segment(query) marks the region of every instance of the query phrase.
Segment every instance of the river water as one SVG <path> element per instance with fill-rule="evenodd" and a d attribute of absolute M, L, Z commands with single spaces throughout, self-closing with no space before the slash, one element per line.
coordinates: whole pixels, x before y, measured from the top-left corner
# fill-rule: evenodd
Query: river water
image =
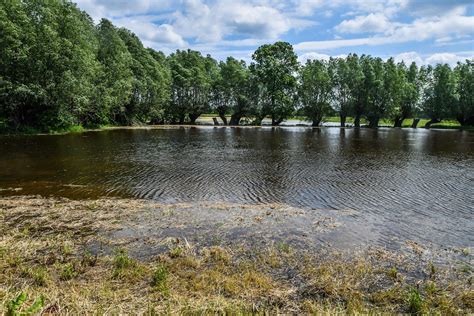
<path fill-rule="evenodd" d="M 176 127 L 177 128 L 121 129 L 65 135 L 33 136 L 0 136 L 0 196 L 21 195 L 37 195 L 86 199 L 106 196 L 147 199 L 163 202 L 227 202 L 243 204 L 281 203 L 310 210 L 349 214 L 355 214 L 348 222 L 350 233 L 345 234 L 344 242 L 369 240 L 384 246 L 398 239 L 410 239 L 442 246 L 470 247 L 474 245 L 474 133 L 465 131 L 410 129 L 350 129 L 328 128 L 317 129 L 298 127 L 270 128 Z M 338 235 L 334 234 L 333 238 L 337 243 Z"/>

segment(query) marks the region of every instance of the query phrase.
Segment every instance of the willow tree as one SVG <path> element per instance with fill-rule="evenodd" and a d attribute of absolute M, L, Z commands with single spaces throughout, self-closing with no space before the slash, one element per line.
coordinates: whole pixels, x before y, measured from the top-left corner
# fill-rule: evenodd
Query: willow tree
<path fill-rule="evenodd" d="M 216 62 L 209 56 L 203 57 L 200 52 L 189 50 L 179 50 L 169 56 L 169 63 L 171 72 L 172 82 L 171 88 L 172 96 L 170 106 L 168 109 L 168 115 L 172 123 L 184 123 L 187 115 L 190 123 L 194 124 L 197 118 L 203 113 L 209 109 L 209 104 L 211 93 L 211 79 L 216 71 Z"/>
<path fill-rule="evenodd" d="M 302 113 L 312 121 L 312 126 L 319 126 L 324 116 L 331 111 L 332 85 L 331 77 L 328 68 L 328 62 L 319 60 L 309 61 L 301 68 L 299 91 L 299 99 L 302 105 Z"/>
<path fill-rule="evenodd" d="M 277 42 L 273 44 L 264 45 L 258 48 L 252 56 L 253 62 L 250 67 L 252 73 L 260 88 L 259 101 L 261 105 L 261 109 L 257 119 L 260 121 L 266 116 L 270 116 L 272 121 L 273 126 L 278 125 L 285 119 L 293 113 L 296 97 L 297 89 L 297 82 L 295 76 L 298 70 L 298 64 L 297 57 L 293 50 L 293 48 L 289 43 L 283 42 Z"/>
<path fill-rule="evenodd" d="M 164 108 L 169 100 L 169 89 L 170 79 L 166 70 L 166 64 L 159 61 L 153 57 L 149 50 L 145 48 L 137 36 L 126 29 L 122 28 L 118 30 L 119 36 L 125 44 L 131 56 L 131 63 L 130 68 L 133 74 L 131 98 L 125 108 L 125 123 L 130 124 L 136 122 L 144 123 L 160 121 L 163 116 Z"/>
<path fill-rule="evenodd" d="M 230 125 L 238 125 L 241 119 L 251 113 L 251 109 L 250 80 L 249 71 L 244 61 L 240 61 L 232 57 L 228 57 L 225 62 L 219 62 L 219 73 L 215 75 L 213 82 L 212 97 L 211 106 L 218 114 L 226 126 L 229 122 Z M 231 115 L 230 122 L 227 121 L 226 115 Z"/>
<path fill-rule="evenodd" d="M 423 106 L 423 110 L 430 120 L 426 123 L 425 128 L 430 128 L 432 124 L 438 123 L 450 116 L 450 108 L 457 102 L 455 93 L 456 91 L 456 84 L 452 69 L 446 64 L 439 64 L 433 69 L 429 68 L 429 86 L 425 93 L 425 98 Z"/>
<path fill-rule="evenodd" d="M 350 96 L 350 102 L 351 104 L 350 109 L 351 113 L 354 117 L 354 127 L 360 127 L 360 121 L 366 110 L 368 103 L 368 95 L 371 88 L 371 83 L 370 79 L 366 74 L 371 71 L 371 63 L 370 57 L 364 55 L 359 58 L 356 54 L 349 54 L 346 59 L 347 66 L 351 73 L 351 78 L 349 82 Z"/>
<path fill-rule="evenodd" d="M 454 73 L 456 76 L 457 83 L 456 88 L 457 99 L 453 107 L 453 117 L 455 117 L 462 126 L 474 126 L 474 61 L 467 60 L 465 63 L 458 63 L 454 70 Z"/>
<path fill-rule="evenodd" d="M 25 1 L 14 0 L 10 1 L 2 1 L 0 5 L 0 42 L 1 71 L 0 96 L 3 115 L 7 117 L 8 124 L 15 126 L 34 126 L 42 129 L 66 127 L 73 124 L 79 124 L 88 119 L 86 113 L 92 102 L 95 86 L 92 79 L 96 76 L 99 66 L 96 59 L 97 44 L 93 23 L 89 16 L 77 8 L 75 4 L 64 1 L 41 1 L 37 0 Z"/>
<path fill-rule="evenodd" d="M 338 112 L 340 119 L 340 126 L 345 127 L 347 116 L 350 115 L 352 102 L 350 84 L 351 86 L 352 73 L 346 62 L 345 58 L 331 58 L 329 61 L 329 65 L 328 69 L 331 79 L 333 89 L 332 108 Z"/>
<path fill-rule="evenodd" d="M 394 110 L 394 127 L 402 127 L 404 120 L 414 115 L 416 110 L 416 106 L 418 102 L 420 95 L 420 82 L 418 72 L 418 68 L 415 62 L 412 63 L 408 69 L 403 62 L 398 65 L 398 74 L 400 82 L 399 98 L 399 102 L 395 105 Z"/>
<path fill-rule="evenodd" d="M 102 19 L 97 27 L 97 34 L 99 41 L 98 59 L 102 67 L 101 75 L 97 79 L 97 104 L 101 105 L 100 109 L 101 117 L 105 116 L 108 123 L 117 124 L 122 124 L 127 123 L 127 107 L 132 97 L 133 89 L 133 74 L 131 67 L 133 62 L 132 57 L 125 44 L 119 35 L 118 31 L 109 20 Z"/>

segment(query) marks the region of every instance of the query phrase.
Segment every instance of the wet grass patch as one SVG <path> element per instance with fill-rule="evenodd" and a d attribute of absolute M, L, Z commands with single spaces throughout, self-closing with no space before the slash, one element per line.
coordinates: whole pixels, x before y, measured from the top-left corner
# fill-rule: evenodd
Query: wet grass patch
<path fill-rule="evenodd" d="M 419 260 L 422 246 L 409 243 L 414 249 L 412 258 L 401 253 L 372 247 L 344 252 L 328 249 L 317 251 L 294 247 L 283 241 L 252 247 L 245 243 L 228 246 L 207 246 L 191 243 L 183 237 L 168 238 L 168 247 L 146 259 L 133 256 L 134 243 L 128 243 L 110 233 L 129 227 L 131 218 L 145 216 L 140 211 L 150 206 L 145 202 L 120 200 L 78 201 L 17 198 L 0 200 L 1 231 L 0 250 L 0 309 L 6 313 L 10 311 L 25 312 L 33 306 L 37 313 L 90 314 L 173 314 L 276 313 L 289 314 L 322 313 L 361 314 L 396 313 L 456 315 L 473 313 L 474 309 L 473 271 L 459 268 L 456 264 L 444 266 Z M 99 239 L 108 251 L 88 248 L 89 242 Z M 470 266 L 470 251 L 460 251 L 465 258 L 464 265 Z M 42 228 L 30 229 L 39 222 Z M 229 211 L 222 205 L 223 211 Z"/>

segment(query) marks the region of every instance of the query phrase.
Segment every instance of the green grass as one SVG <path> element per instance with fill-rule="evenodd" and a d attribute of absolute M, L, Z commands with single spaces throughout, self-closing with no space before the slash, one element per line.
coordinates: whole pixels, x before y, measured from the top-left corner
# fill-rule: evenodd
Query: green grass
<path fill-rule="evenodd" d="M 383 249 L 372 249 L 343 253 L 329 249 L 314 253 L 300 248 L 291 248 L 287 243 L 281 242 L 263 247 L 241 243 L 227 247 L 217 246 L 207 247 L 196 244 L 177 247 L 174 241 L 168 251 L 164 250 L 147 259 L 134 258 L 127 252 L 135 247 L 133 242 L 129 243 L 109 237 L 115 232 L 130 226 L 132 217 L 145 218 L 151 204 L 134 200 L 106 200 L 80 201 L 31 199 L 25 198 L 0 199 L 0 229 L 3 233 L 0 243 L 0 310 L 4 309 L 8 315 L 23 314 L 52 314 L 60 312 L 64 314 L 210 314 L 313 314 L 338 315 L 419 314 L 447 315 L 472 314 L 474 307 L 474 295 L 469 271 L 460 270 L 452 265 L 420 267 L 421 262 L 409 260 L 402 252 L 393 253 Z M 82 248 L 89 240 L 99 240 L 112 249 L 119 249 L 114 254 L 100 253 L 94 256 Z M 47 229 L 44 234 L 22 233 L 32 220 Z M 430 278 L 418 273 L 421 269 L 429 273 Z M 220 205 L 226 213 L 229 206 Z M 176 217 L 176 225 L 182 223 Z"/>
<path fill-rule="evenodd" d="M 33 127 L 24 126 L 17 130 L 8 129 L 4 123 L 5 122 L 0 122 L 0 134 L 16 134 L 27 135 L 46 134 L 57 135 L 75 133 L 81 133 L 90 130 L 100 130 L 115 127 L 121 127 L 108 124 L 95 126 L 89 126 L 75 125 L 54 129 L 45 130 Z M 443 120 L 442 122 L 431 125 L 431 128 L 446 129 L 461 129 L 472 130 L 474 127 L 462 127 L 456 120 Z M 333 123 L 338 126 L 341 119 L 337 116 L 332 116 L 323 118 L 323 123 Z M 393 127 L 394 123 L 393 120 L 387 119 L 381 119 L 378 126 L 385 127 Z M 291 116 L 286 120 L 297 120 L 310 122 L 307 117 L 301 116 Z M 413 122 L 413 119 L 405 119 L 402 126 L 404 128 L 410 128 Z M 209 113 L 201 115 L 201 118 L 205 119 L 209 119 L 213 117 L 218 117 L 218 114 Z M 421 119 L 417 127 L 420 128 L 424 128 L 429 119 Z M 354 117 L 347 117 L 346 124 L 354 124 Z M 368 121 L 364 118 L 361 118 L 361 125 L 367 125 Z M 230 116 L 226 117 L 230 120 Z"/>
<path fill-rule="evenodd" d="M 431 128 L 462 128 L 458 121 L 452 120 L 443 120 L 442 122 L 438 123 L 432 125 Z M 390 119 L 381 119 L 379 122 L 379 126 L 384 126 L 393 127 L 394 121 Z M 337 123 L 341 122 L 339 117 L 327 117 L 323 119 L 324 122 Z M 407 128 L 411 127 L 412 123 L 413 123 L 413 119 L 407 119 L 403 121 L 402 127 Z M 430 119 L 420 119 L 420 120 L 417 126 L 419 128 L 423 128 Z M 354 124 L 354 117 L 347 117 L 346 123 L 350 124 Z M 363 125 L 369 123 L 365 118 L 361 118 L 361 124 Z"/>

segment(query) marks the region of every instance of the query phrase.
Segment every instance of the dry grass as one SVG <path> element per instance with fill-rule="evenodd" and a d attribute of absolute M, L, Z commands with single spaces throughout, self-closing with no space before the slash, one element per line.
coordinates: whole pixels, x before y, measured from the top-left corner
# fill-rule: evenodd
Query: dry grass
<path fill-rule="evenodd" d="M 151 206 L 164 210 L 161 215 L 171 220 L 183 205 L 177 208 L 132 200 L 111 200 L 77 201 L 23 197 L 0 199 L 0 307 L 6 314 L 21 293 L 26 294 L 26 302 L 18 304 L 17 311 L 25 311 L 37 302 L 38 312 L 45 314 L 171 314 L 280 313 L 287 314 L 310 313 L 319 314 L 400 313 L 468 314 L 474 312 L 474 294 L 472 286 L 472 270 L 447 267 L 422 266 L 402 254 L 376 249 L 343 253 L 327 250 L 311 252 L 281 244 L 255 249 L 246 245 L 229 247 L 192 245 L 184 238 L 170 238 L 167 248 L 146 259 L 133 258 L 130 254 L 135 243 L 125 243 L 114 235 L 135 219 L 143 217 Z"/>

